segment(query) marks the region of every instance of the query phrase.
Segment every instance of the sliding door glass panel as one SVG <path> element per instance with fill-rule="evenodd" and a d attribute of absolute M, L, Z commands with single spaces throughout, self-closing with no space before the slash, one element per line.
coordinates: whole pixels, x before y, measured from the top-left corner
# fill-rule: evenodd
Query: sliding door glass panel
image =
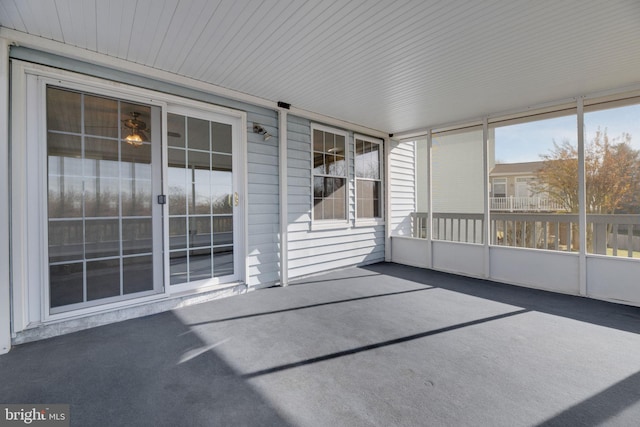
<path fill-rule="evenodd" d="M 218 253 L 223 251 L 233 259 L 233 209 L 234 199 L 233 188 L 232 129 L 231 125 L 170 113 L 168 117 L 169 133 L 168 161 L 170 264 L 170 283 L 174 285 L 233 275 L 233 262 L 220 263 Z"/>
<path fill-rule="evenodd" d="M 152 134 L 152 107 L 56 87 L 48 87 L 46 91 L 47 119 L 49 299 L 51 314 L 145 295 L 141 293 L 159 289 L 161 284 L 154 287 L 154 269 L 153 254 L 153 215 L 152 151 L 159 153 L 159 135 Z M 132 146 L 125 138 L 136 132 L 143 142 Z M 159 117 L 159 109 L 154 107 L 155 117 Z"/>

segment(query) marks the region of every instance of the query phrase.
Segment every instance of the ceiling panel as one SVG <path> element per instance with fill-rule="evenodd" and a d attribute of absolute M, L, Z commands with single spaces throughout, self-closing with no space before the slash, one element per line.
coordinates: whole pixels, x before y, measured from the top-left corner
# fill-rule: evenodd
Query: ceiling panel
<path fill-rule="evenodd" d="M 464 120 L 598 91 L 640 85 L 640 2 L 631 0 L 561 0 L 555 1 L 503 0 L 428 0 L 260 0 L 163 0 L 1 0 L 0 11 L 1 26 L 160 69 L 274 101 L 282 100 L 304 109 L 387 132 L 393 133 Z"/>

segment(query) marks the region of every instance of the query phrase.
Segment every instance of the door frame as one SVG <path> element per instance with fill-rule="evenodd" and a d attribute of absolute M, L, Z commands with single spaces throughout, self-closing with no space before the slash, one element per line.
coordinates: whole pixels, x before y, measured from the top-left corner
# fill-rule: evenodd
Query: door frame
<path fill-rule="evenodd" d="M 13 337 L 17 332 L 46 323 L 50 323 L 170 298 L 184 293 L 171 293 L 168 284 L 168 204 L 162 205 L 163 289 L 154 295 L 130 299 L 54 314 L 49 313 L 48 298 L 45 289 L 48 285 L 47 213 L 46 168 L 46 144 L 38 149 L 38 141 L 43 141 L 46 130 L 45 103 L 42 94 L 47 82 L 59 86 L 159 107 L 161 112 L 162 176 L 161 194 L 167 194 L 168 186 L 165 177 L 167 173 L 167 110 L 169 104 L 208 111 L 238 119 L 237 131 L 239 139 L 238 156 L 234 156 L 234 162 L 238 162 L 239 223 L 238 276 L 237 282 L 214 286 L 213 289 L 245 283 L 248 277 L 246 263 L 248 242 L 247 161 L 247 116 L 245 112 L 111 81 L 14 59 L 11 63 L 11 88 L 13 95 L 11 101 L 11 213 L 11 253 Z M 40 82 L 27 91 L 27 80 L 34 77 Z M 192 290 L 193 293 L 207 291 L 213 287 L 209 286 Z M 34 123 L 34 117 L 38 126 L 27 126 Z M 35 147 L 37 152 L 29 151 Z"/>

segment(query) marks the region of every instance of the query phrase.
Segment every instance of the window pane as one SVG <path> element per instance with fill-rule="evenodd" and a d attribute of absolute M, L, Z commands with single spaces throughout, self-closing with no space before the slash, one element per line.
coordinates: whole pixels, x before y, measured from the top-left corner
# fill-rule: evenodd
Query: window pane
<path fill-rule="evenodd" d="M 97 258 L 113 256 L 118 256 L 120 251 L 120 236 L 119 221 L 116 219 L 112 220 L 85 220 L 85 258 Z"/>
<path fill-rule="evenodd" d="M 128 294 L 145 291 L 153 290 L 153 261 L 152 256 L 141 256 L 137 257 L 123 258 L 123 294 Z"/>
<path fill-rule="evenodd" d="M 207 279 L 212 277 L 212 252 L 211 248 L 203 248 L 205 249 L 192 250 L 189 254 L 189 280 L 192 281 Z"/>
<path fill-rule="evenodd" d="M 49 255 L 49 262 L 55 262 L 77 260 L 82 260 L 84 257 L 84 241 L 83 222 L 80 220 L 72 221 L 50 221 L 48 233 Z"/>
<path fill-rule="evenodd" d="M 231 214 L 233 211 L 233 185 L 232 181 L 233 177 L 231 172 L 217 171 L 213 171 L 213 185 L 212 189 L 213 211 L 214 214 Z"/>
<path fill-rule="evenodd" d="M 170 249 L 178 249 L 187 248 L 187 217 L 170 217 L 169 220 L 169 229 Z"/>
<path fill-rule="evenodd" d="M 113 138 L 118 138 L 118 130 L 119 126 L 118 117 L 118 103 L 116 100 L 90 95 L 84 95 L 84 105 L 85 133 L 89 135 L 94 135 Z"/>
<path fill-rule="evenodd" d="M 47 89 L 47 128 L 50 130 L 77 133 L 81 133 L 81 94 L 66 90 L 49 87 Z"/>
<path fill-rule="evenodd" d="M 167 114 L 168 140 L 168 147 L 176 147 L 185 148 L 185 117 L 183 116 L 170 113 Z"/>
<path fill-rule="evenodd" d="M 189 217 L 189 243 L 190 247 L 194 247 L 211 246 L 211 216 L 205 216 L 203 217 Z"/>
<path fill-rule="evenodd" d="M 212 151 L 220 153 L 225 153 L 232 154 L 232 127 L 231 125 L 213 122 L 211 122 L 212 147 Z"/>
<path fill-rule="evenodd" d="M 376 218 L 380 217 L 379 197 L 380 185 L 379 181 L 373 181 L 357 180 L 357 214 L 359 218 Z"/>
<path fill-rule="evenodd" d="M 187 120 L 187 144 L 188 148 L 208 151 L 210 150 L 209 121 L 189 117 Z"/>
<path fill-rule="evenodd" d="M 489 159 L 489 177 L 493 192 L 490 196 L 490 243 L 496 245 L 555 250 L 578 251 L 578 177 L 576 112 L 563 116 L 540 120 L 530 119 L 518 120 L 515 124 L 493 125 L 489 127 L 489 153 L 494 153 Z"/>
<path fill-rule="evenodd" d="M 187 213 L 187 173 L 185 159 L 185 151 L 176 149 L 168 148 L 168 191 L 169 215 L 183 215 Z"/>
<path fill-rule="evenodd" d="M 210 154 L 198 151 L 188 150 L 188 160 L 189 164 L 188 179 L 190 184 L 191 196 L 188 207 L 189 213 L 196 214 L 209 214 L 211 210 L 211 204 L 210 175 L 211 171 L 210 160 Z"/>
<path fill-rule="evenodd" d="M 596 254 L 633 258 L 640 258 L 640 194 L 640 104 L 611 108 L 606 104 L 585 109 L 584 121 L 585 127 L 585 159 L 587 227 L 587 252 Z"/>
<path fill-rule="evenodd" d="M 217 216 L 213 218 L 213 245 L 218 245 L 233 244 L 233 216 L 229 215 L 227 216 Z"/>
<path fill-rule="evenodd" d="M 379 144 L 372 143 L 367 141 L 363 141 L 357 140 L 358 144 L 356 146 L 356 177 L 375 179 L 380 179 L 380 169 Z"/>
<path fill-rule="evenodd" d="M 213 253 L 213 265 L 214 277 L 219 277 L 233 274 L 234 272 L 233 256 L 234 252 L 233 250 L 233 246 L 214 248 Z"/>
<path fill-rule="evenodd" d="M 84 301 L 83 292 L 83 263 L 72 263 L 74 264 L 53 265 L 49 267 L 50 301 L 50 306 L 53 308 L 76 303 L 80 303 Z"/>
<path fill-rule="evenodd" d="M 184 283 L 188 281 L 187 266 L 187 251 L 181 251 L 179 252 L 174 252 L 170 253 L 170 284 L 173 285 Z"/>
<path fill-rule="evenodd" d="M 434 134 L 432 140 L 432 171 L 433 235 L 434 239 L 474 243 L 483 243 L 482 223 L 484 219 L 483 150 L 482 127 L 458 132 L 443 134 Z"/>
<path fill-rule="evenodd" d="M 146 219 L 122 219 L 123 234 L 122 232 L 123 239 L 122 242 L 123 254 L 127 255 L 139 253 L 148 253 L 152 252 L 152 218 Z"/>
<path fill-rule="evenodd" d="M 91 261 L 86 263 L 87 275 L 87 300 L 90 301 L 120 295 L 120 259 L 114 259 L 110 260 Z"/>

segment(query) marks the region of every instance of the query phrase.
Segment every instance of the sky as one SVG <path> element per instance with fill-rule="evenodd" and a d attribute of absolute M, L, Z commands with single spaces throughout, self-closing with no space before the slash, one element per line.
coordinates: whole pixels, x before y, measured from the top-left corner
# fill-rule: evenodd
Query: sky
<path fill-rule="evenodd" d="M 534 161 L 540 161 L 540 154 L 548 154 L 553 147 L 553 141 L 560 143 L 566 139 L 577 146 L 576 115 L 538 121 L 496 128 L 496 140 L 495 159 L 503 163 L 510 163 Z M 631 134 L 631 144 L 633 148 L 640 149 L 640 104 L 630 106 L 585 113 L 585 142 L 591 141 L 599 126 L 602 131 L 606 128 L 610 139 L 620 136 L 624 132 Z"/>

